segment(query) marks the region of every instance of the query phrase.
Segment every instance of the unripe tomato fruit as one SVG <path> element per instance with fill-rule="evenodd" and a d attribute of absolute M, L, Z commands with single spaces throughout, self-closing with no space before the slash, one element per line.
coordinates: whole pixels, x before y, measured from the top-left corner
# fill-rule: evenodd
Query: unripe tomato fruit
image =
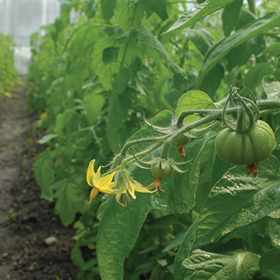
<path fill-rule="evenodd" d="M 164 178 L 171 176 L 173 172 L 173 169 L 169 162 L 165 159 L 159 159 L 158 161 L 153 164 L 152 163 L 151 170 L 152 172 L 155 177 Z"/>
<path fill-rule="evenodd" d="M 262 161 L 268 157 L 272 152 L 275 148 L 277 144 L 274 133 L 270 126 L 264 121 L 258 120 L 250 131 L 240 132 L 236 131 L 226 128 L 219 132 L 215 140 L 215 146 L 217 154 L 225 161 L 235 165 L 247 165 Z"/>
<path fill-rule="evenodd" d="M 190 142 L 191 138 L 183 134 L 182 134 L 178 136 L 172 141 L 172 143 L 173 145 L 178 148 L 179 147 L 184 146 L 188 144 Z"/>

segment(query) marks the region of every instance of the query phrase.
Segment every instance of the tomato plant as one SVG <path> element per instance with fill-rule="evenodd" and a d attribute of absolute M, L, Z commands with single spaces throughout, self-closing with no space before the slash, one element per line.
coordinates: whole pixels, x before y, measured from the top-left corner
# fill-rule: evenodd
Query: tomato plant
<path fill-rule="evenodd" d="M 11 89 L 15 82 L 17 81 L 18 75 L 14 67 L 14 52 L 13 47 L 14 49 L 15 44 L 11 36 L 9 35 L 5 35 L 0 32 L 0 96 L 6 94 L 4 93 Z"/>
<path fill-rule="evenodd" d="M 29 109 L 43 114 L 36 128 L 45 129 L 46 135 L 38 142 L 49 145 L 38 157 L 33 169 L 44 198 L 55 201 L 57 213 L 65 226 L 73 225 L 77 231 L 71 257 L 75 265 L 79 266 L 79 279 L 119 280 L 124 279 L 221 279 L 262 279 L 277 279 L 279 272 L 279 212 L 280 205 L 279 146 L 270 154 L 275 146 L 274 132 L 279 143 L 280 78 L 279 73 L 279 29 L 280 21 L 278 1 L 265 1 L 257 8 L 251 0 L 249 5 L 241 0 L 206 0 L 191 8 L 186 4 L 163 0 L 152 1 L 140 0 L 96 1 L 70 0 L 64 3 L 61 15 L 54 24 L 44 28 L 44 35 L 34 34 L 32 38 L 33 63 L 30 69 Z M 218 157 L 215 148 L 215 139 L 222 129 L 221 123 L 228 90 L 235 86 L 244 100 L 248 99 L 243 84 L 253 92 L 261 118 L 269 124 L 273 132 L 260 121 L 242 134 L 259 140 L 251 144 L 257 154 L 244 152 L 253 160 L 262 160 L 257 177 L 246 174 L 242 166 L 232 166 Z M 154 179 L 150 166 L 142 165 L 160 158 L 166 164 L 153 165 L 154 173 L 165 176 L 162 181 L 152 183 Z M 98 170 L 91 170 L 90 188 L 86 182 L 86 169 L 93 158 Z M 238 105 L 224 109 L 234 121 L 242 108 Z M 184 161 L 179 157 L 175 145 L 186 143 Z M 198 131 L 204 132 L 190 140 L 184 137 Z M 165 190 L 158 193 L 151 190 L 153 186 Z M 264 134 L 267 138 L 266 145 L 258 136 Z M 85 248 L 91 251 L 89 255 L 83 254 Z M 171 111 L 177 101 L 175 113 Z M 250 165 L 247 170 L 256 168 Z"/>

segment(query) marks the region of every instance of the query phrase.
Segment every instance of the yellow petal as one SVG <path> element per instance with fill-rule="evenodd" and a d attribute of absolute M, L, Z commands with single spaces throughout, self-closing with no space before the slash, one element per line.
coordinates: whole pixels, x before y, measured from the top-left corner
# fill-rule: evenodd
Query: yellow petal
<path fill-rule="evenodd" d="M 125 185 L 125 187 L 127 191 L 131 196 L 133 199 L 136 199 L 134 187 L 134 185 L 133 185 L 131 180 L 130 179 L 129 177 L 128 179 L 125 183 L 124 181 Z"/>
<path fill-rule="evenodd" d="M 93 187 L 90 194 L 90 198 L 89 202 L 90 204 L 95 197 L 96 197 L 99 192 L 99 190 L 97 188 Z"/>
<path fill-rule="evenodd" d="M 95 159 L 94 159 L 89 163 L 88 170 L 87 168 L 86 180 L 88 184 L 89 185 L 93 187 L 94 187 L 94 179 L 95 175 L 94 168 Z"/>
<path fill-rule="evenodd" d="M 116 194 L 117 192 L 117 190 L 113 189 L 112 189 L 115 185 L 116 183 L 114 182 L 112 182 L 108 185 L 106 185 L 99 189 L 99 191 L 100 191 L 107 194 Z"/>
<path fill-rule="evenodd" d="M 97 172 L 96 171 L 94 181 L 96 182 L 100 180 L 100 178 L 101 166 L 99 166 Z"/>
<path fill-rule="evenodd" d="M 151 191 L 149 191 L 149 189 L 145 187 L 140 183 L 132 179 L 131 180 L 133 181 L 134 189 L 135 191 L 143 193 L 151 193 Z"/>
<path fill-rule="evenodd" d="M 112 173 L 99 179 L 97 183 L 96 182 L 96 187 L 98 187 L 100 189 L 104 188 L 104 186 L 106 186 L 110 184 L 113 179 L 114 175 L 115 177 L 116 172 L 112 172 Z"/>

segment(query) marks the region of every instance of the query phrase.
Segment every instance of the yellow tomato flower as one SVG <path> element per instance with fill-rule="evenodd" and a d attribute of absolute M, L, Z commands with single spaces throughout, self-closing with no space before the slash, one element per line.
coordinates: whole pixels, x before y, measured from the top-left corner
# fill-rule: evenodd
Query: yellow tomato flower
<path fill-rule="evenodd" d="M 112 189 L 116 184 L 115 182 L 112 182 L 114 175 L 115 177 L 116 172 L 112 172 L 112 173 L 103 177 L 100 176 L 101 166 L 99 166 L 99 167 L 96 173 L 95 174 L 94 167 L 95 160 L 92 160 L 89 164 L 87 171 L 86 178 L 88 184 L 93 188 L 90 194 L 90 199 L 89 204 L 96 197 L 99 191 L 100 191 L 106 194 L 116 194 L 118 190 Z"/>
<path fill-rule="evenodd" d="M 119 187 L 116 197 L 116 201 L 122 206 L 126 206 L 126 199 L 125 195 L 129 194 L 133 199 L 136 199 L 135 191 L 143 193 L 152 193 L 148 188 L 143 186 L 142 184 L 137 181 L 133 179 L 132 179 L 127 170 L 120 170 L 118 174 L 118 180 L 117 184 Z"/>

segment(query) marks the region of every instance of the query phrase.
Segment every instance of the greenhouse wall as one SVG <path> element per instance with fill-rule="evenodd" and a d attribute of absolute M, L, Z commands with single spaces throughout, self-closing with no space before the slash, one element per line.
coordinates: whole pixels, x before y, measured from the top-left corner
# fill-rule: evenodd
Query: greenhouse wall
<path fill-rule="evenodd" d="M 39 31 L 42 26 L 54 22 L 56 17 L 59 15 L 61 6 L 63 1 L 61 0 L 0 0 L 0 31 L 6 34 L 10 34 L 13 38 L 17 46 L 15 49 L 15 66 L 20 75 L 26 75 L 28 72 L 28 66 L 29 68 L 31 54 L 30 49 L 30 35 L 35 32 Z"/>

